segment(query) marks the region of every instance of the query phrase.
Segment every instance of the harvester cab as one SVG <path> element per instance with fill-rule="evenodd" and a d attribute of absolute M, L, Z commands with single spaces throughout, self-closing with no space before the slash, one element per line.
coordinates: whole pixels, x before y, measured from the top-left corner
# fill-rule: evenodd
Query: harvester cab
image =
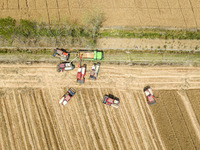
<path fill-rule="evenodd" d="M 69 88 L 68 90 L 63 96 L 60 100 L 59 103 L 63 105 L 66 105 L 75 94 L 76 92 L 76 90 L 72 88 Z"/>
<path fill-rule="evenodd" d="M 61 60 L 66 61 L 69 59 L 70 53 L 68 52 L 64 49 L 61 49 L 57 48 L 55 49 L 54 50 L 54 54 L 51 56 L 55 57 L 59 57 Z"/>
<path fill-rule="evenodd" d="M 105 95 L 103 98 L 102 104 L 103 103 L 107 105 L 110 106 L 117 108 L 119 107 L 119 104 L 120 102 L 118 98 L 110 94 L 109 95 Z"/>
<path fill-rule="evenodd" d="M 77 83 L 83 84 L 85 81 L 86 68 L 86 64 L 85 64 L 81 66 L 81 59 L 82 55 L 80 55 L 79 60 L 78 68 L 77 75 Z"/>
<path fill-rule="evenodd" d="M 92 69 L 90 73 L 89 79 L 94 79 L 95 81 L 98 75 L 100 65 L 99 61 L 96 65 L 96 63 L 93 64 Z"/>

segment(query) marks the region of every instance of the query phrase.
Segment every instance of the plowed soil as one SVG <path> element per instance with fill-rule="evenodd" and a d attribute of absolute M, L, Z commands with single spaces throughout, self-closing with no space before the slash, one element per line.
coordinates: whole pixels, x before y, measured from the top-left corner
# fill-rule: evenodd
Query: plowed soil
<path fill-rule="evenodd" d="M 87 65 L 86 81 L 84 85 L 78 85 L 76 82 L 76 75 L 77 67 L 73 71 L 57 73 L 55 66 L 50 64 L 14 65 L 0 64 L 0 149 L 70 149 L 114 149 L 170 149 L 200 149 L 199 123 L 200 117 L 200 107 L 199 102 L 200 94 L 200 68 L 196 67 L 148 67 L 113 65 L 101 65 L 99 75 L 96 81 L 87 79 L 92 65 Z M 144 85 L 151 85 L 158 102 L 151 106 L 147 105 L 143 90 Z M 104 105 L 101 101 L 105 94 L 112 94 L 120 99 L 120 104 L 118 109 Z M 75 88 L 77 92 L 65 107 L 59 104 L 59 100 L 69 87 Z"/>
<path fill-rule="evenodd" d="M 200 28 L 200 9 L 199 11 L 200 4 L 198 0 L 147 0 L 103 0 L 99 1 L 93 0 L 36 0 L 32 1 L 26 0 L 0 0 L 0 17 L 5 17 L 10 16 L 17 19 L 21 18 L 35 20 L 43 22 L 51 23 L 55 23 L 59 21 L 65 21 L 69 19 L 78 20 L 80 21 L 83 16 L 90 11 L 98 10 L 104 13 L 105 19 L 104 26 L 130 26 L 149 27 L 154 26 L 158 27 L 193 28 Z"/>

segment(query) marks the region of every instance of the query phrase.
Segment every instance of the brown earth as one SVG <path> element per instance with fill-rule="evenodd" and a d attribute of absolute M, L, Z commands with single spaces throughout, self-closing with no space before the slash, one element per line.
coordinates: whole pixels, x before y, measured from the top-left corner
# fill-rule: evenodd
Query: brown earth
<path fill-rule="evenodd" d="M 50 64 L 14 65 L 0 64 L 0 149 L 100 149 L 200 149 L 200 141 L 197 129 L 199 128 L 199 119 L 200 67 L 147 67 L 115 65 L 109 65 L 103 64 L 100 69 L 99 78 L 95 81 L 89 80 L 88 77 L 91 65 L 87 65 L 86 81 L 84 85 L 77 85 L 76 80 L 76 75 L 77 67 L 73 71 L 60 73 L 56 72 L 56 67 Z M 104 94 L 112 94 L 120 99 L 120 105 L 118 109 L 113 108 L 102 104 L 101 101 Z M 157 96 L 157 104 L 149 106 L 146 102 L 143 90 L 144 85 L 150 85 L 154 91 L 155 96 Z M 58 102 L 60 98 L 69 87 L 74 87 L 77 93 L 65 107 L 61 106 Z M 181 91 L 185 91 L 188 99 L 180 95 Z M 185 106 L 189 103 L 191 107 Z M 187 103 L 183 102 L 187 100 Z"/>
<path fill-rule="evenodd" d="M 33 0 L 35 1 L 21 0 L 16 1 L 14 0 L 0 0 L 0 17 L 5 17 L 10 16 L 17 19 L 21 18 L 35 20 L 43 22 L 52 23 L 59 21 L 65 21 L 69 19 L 76 20 L 80 20 L 90 11 L 98 10 L 104 13 L 105 19 L 104 26 L 127 26 L 150 27 L 163 27 L 186 28 L 200 28 L 200 9 L 199 11 L 200 4 L 198 0 L 190 0 L 192 1 L 184 0 L 147 0 L 149 1 L 141 0 L 134 0 L 136 1 L 128 0 L 103 0 L 99 1 L 93 0 L 44 0 Z"/>

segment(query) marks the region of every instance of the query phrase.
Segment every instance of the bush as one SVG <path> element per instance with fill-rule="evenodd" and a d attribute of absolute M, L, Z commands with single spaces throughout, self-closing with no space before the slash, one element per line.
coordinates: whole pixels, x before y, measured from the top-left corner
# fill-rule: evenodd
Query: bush
<path fill-rule="evenodd" d="M 14 34 L 16 26 L 16 20 L 10 17 L 6 17 L 8 18 L 1 18 L 0 21 L 0 36 L 1 36 L 6 39 L 10 38 L 12 34 Z"/>

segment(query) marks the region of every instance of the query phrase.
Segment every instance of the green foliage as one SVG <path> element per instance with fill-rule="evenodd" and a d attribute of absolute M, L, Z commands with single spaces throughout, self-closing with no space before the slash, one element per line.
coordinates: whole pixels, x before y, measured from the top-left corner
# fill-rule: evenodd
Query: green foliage
<path fill-rule="evenodd" d="M 16 24 L 16 20 L 11 18 L 12 17 L 9 17 L 5 18 L 0 18 L 0 36 L 1 36 L 6 39 L 10 38 L 13 33 L 14 35 Z"/>
<path fill-rule="evenodd" d="M 36 22 L 31 21 L 22 19 L 20 19 L 20 24 L 17 28 L 17 32 L 18 34 L 23 36 L 26 37 L 33 37 L 37 35 L 37 26 Z"/>

